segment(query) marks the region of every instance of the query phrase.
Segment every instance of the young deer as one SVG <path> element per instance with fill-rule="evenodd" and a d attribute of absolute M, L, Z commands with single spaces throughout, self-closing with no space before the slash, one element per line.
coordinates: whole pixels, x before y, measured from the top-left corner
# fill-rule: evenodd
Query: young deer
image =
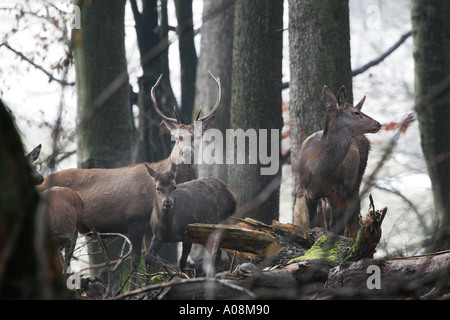
<path fill-rule="evenodd" d="M 181 271 L 185 269 L 187 259 L 191 249 L 192 242 L 185 234 L 185 229 L 188 224 L 197 223 L 205 223 L 212 224 L 223 223 L 235 212 L 236 206 L 236 198 L 234 194 L 222 180 L 215 178 L 203 178 L 176 185 L 176 180 L 177 166 L 172 163 L 170 171 L 160 173 L 152 169 L 150 166 L 146 165 L 148 173 L 154 180 L 156 185 L 156 199 L 150 224 L 153 232 L 153 237 L 146 258 L 147 264 L 151 263 L 152 257 L 156 257 L 159 249 L 164 242 L 182 242 L 183 248 L 179 264 Z"/>
<path fill-rule="evenodd" d="M 359 189 L 366 166 L 370 149 L 370 144 L 364 133 L 377 133 L 381 127 L 380 123 L 360 111 L 366 98 L 364 96 L 355 107 L 346 102 L 346 90 L 343 86 L 339 91 L 336 98 L 329 88 L 325 86 L 322 91 L 323 100 L 327 107 L 324 130 L 316 132 L 303 141 L 300 151 L 300 160 L 299 164 L 300 184 L 303 189 L 309 214 L 310 227 L 319 226 L 317 210 L 318 203 L 322 197 L 326 199 L 329 207 L 323 210 L 331 209 L 330 221 L 324 216 L 324 225 L 333 231 L 348 236 L 355 237 L 359 226 L 359 218 L 360 206 Z"/>

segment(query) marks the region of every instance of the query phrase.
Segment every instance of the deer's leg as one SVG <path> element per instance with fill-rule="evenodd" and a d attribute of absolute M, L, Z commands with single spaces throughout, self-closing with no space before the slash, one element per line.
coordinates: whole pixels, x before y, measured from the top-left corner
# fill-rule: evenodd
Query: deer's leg
<path fill-rule="evenodd" d="M 151 265 L 154 261 L 155 256 L 156 257 L 159 250 L 164 242 L 160 240 L 155 236 L 153 236 L 150 243 L 148 252 L 147 253 L 145 257 L 145 260 L 147 265 Z"/>
<path fill-rule="evenodd" d="M 139 227 L 129 229 L 128 236 L 132 246 L 131 257 L 131 265 L 132 275 L 130 281 L 130 290 L 135 289 L 137 285 L 136 282 L 136 278 L 137 268 L 140 262 L 141 254 L 141 249 L 143 240 L 144 232 L 144 228 L 141 226 L 137 226 Z"/>
<path fill-rule="evenodd" d="M 191 250 L 192 245 L 192 241 L 189 238 L 185 237 L 182 240 L 182 254 L 180 260 L 180 268 L 182 272 L 186 267 L 186 264 L 188 256 Z"/>
<path fill-rule="evenodd" d="M 345 220 L 345 230 L 344 235 L 348 237 L 355 238 L 360 227 L 359 221 L 360 207 L 360 200 L 358 192 L 354 192 L 356 193 L 350 196 L 347 202 L 347 206 L 344 218 Z"/>
<path fill-rule="evenodd" d="M 343 235 L 345 231 L 345 214 L 347 206 L 347 203 L 344 195 L 340 192 L 335 189 L 332 189 L 328 196 L 329 203 L 331 207 L 332 217 L 331 231 L 339 235 Z"/>
<path fill-rule="evenodd" d="M 313 228 L 318 226 L 318 222 L 317 211 L 318 200 L 307 197 L 305 197 L 307 207 L 309 215 L 309 228 Z"/>

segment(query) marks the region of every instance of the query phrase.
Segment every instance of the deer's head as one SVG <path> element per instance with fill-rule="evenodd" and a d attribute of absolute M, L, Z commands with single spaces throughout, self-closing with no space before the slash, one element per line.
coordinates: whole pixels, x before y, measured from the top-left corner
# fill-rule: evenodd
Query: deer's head
<path fill-rule="evenodd" d="M 149 166 L 146 163 L 145 166 L 150 176 L 154 179 L 155 183 L 156 191 L 156 201 L 158 202 L 158 206 L 166 210 L 174 208 L 174 192 L 176 189 L 176 183 L 175 179 L 176 177 L 177 167 L 175 163 L 172 163 L 169 171 L 165 172 L 159 172 L 154 170 Z"/>
<path fill-rule="evenodd" d="M 174 107 L 175 118 L 168 117 L 162 113 L 157 104 L 154 93 L 162 77 L 162 73 L 151 90 L 151 97 L 154 108 L 163 120 L 162 121 L 171 134 L 172 138 L 175 142 L 175 146 L 171 154 L 172 162 L 179 164 L 181 163 L 190 164 L 194 163 L 194 145 L 195 141 L 202 138 L 201 136 L 195 137 L 194 134 L 194 124 L 182 124 L 177 112 L 176 107 Z M 198 111 L 194 123 L 198 121 L 202 122 L 202 133 L 210 127 L 214 120 L 214 115 L 220 105 L 221 97 L 221 89 L 220 80 L 214 76 L 208 71 L 209 74 L 216 83 L 218 92 L 218 96 L 215 104 L 210 113 L 200 118 L 201 108 Z"/>
<path fill-rule="evenodd" d="M 326 123 L 325 125 L 324 134 L 338 132 L 342 130 L 348 130 L 352 136 L 368 133 L 377 133 L 381 127 L 380 123 L 362 112 L 360 112 L 365 101 L 365 96 L 360 100 L 356 106 L 354 106 L 347 102 L 346 90 L 345 86 L 342 86 L 337 95 L 337 99 L 335 96 L 327 86 L 324 86 L 322 93 L 323 100 L 327 107 Z"/>

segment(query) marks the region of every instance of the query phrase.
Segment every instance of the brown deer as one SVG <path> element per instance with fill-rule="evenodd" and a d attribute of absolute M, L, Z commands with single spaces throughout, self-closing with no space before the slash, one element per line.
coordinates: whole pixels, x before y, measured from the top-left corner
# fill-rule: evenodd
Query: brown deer
<path fill-rule="evenodd" d="M 324 86 L 322 92 L 323 100 L 327 107 L 324 130 L 314 133 L 303 142 L 300 151 L 299 171 L 300 177 L 300 184 L 304 193 L 309 214 L 310 227 L 324 225 L 331 228 L 334 232 L 348 236 L 355 237 L 359 226 L 359 218 L 360 206 L 359 189 L 366 166 L 370 149 L 370 144 L 364 133 L 377 133 L 381 127 L 380 123 L 360 111 L 366 98 L 364 96 L 355 107 L 346 102 L 346 89 L 342 86 L 337 95 L 337 99 L 328 87 Z M 324 221 L 323 225 L 319 220 L 317 212 L 318 204 L 324 197 L 328 204 L 323 206 Z M 327 221 L 325 212 L 331 210 L 330 221 Z"/>
<path fill-rule="evenodd" d="M 69 266 L 78 234 L 78 222 L 80 221 L 84 205 L 83 201 L 78 193 L 69 188 L 57 187 L 50 188 L 46 190 L 40 185 L 45 178 L 38 172 L 34 163 L 40 155 L 41 147 L 41 143 L 26 156 L 30 166 L 32 175 L 32 179 L 36 187 L 37 191 L 39 191 L 44 205 L 43 210 L 50 225 L 54 242 L 60 249 L 64 249 L 64 259 L 61 257 L 64 273 Z"/>
<path fill-rule="evenodd" d="M 64 186 L 79 192 L 84 200 L 84 210 L 79 230 L 82 233 L 87 232 L 92 228 L 101 233 L 112 232 L 126 234 L 132 244 L 131 260 L 133 269 L 137 266 L 140 260 L 143 237 L 152 213 L 155 194 L 155 183 L 149 178 L 144 162 L 120 168 L 102 169 L 68 169 L 53 174 L 46 177 L 43 183 L 44 189 L 53 186 Z M 174 118 L 170 118 L 164 115 L 159 109 L 154 96 L 154 92 L 160 81 L 162 74 L 151 90 L 151 95 L 154 107 L 158 114 L 163 118 L 163 122 L 173 136 L 177 138 L 170 156 L 166 159 L 156 163 L 146 163 L 157 171 L 167 171 L 175 160 L 189 160 L 185 157 L 191 157 L 189 164 L 180 164 L 178 180 L 191 180 L 197 177 L 197 171 L 193 159 L 194 151 L 181 139 L 193 139 L 194 124 L 186 125 L 180 123 L 178 115 Z M 218 94 L 217 102 L 209 114 L 200 118 L 197 114 L 196 121 L 201 121 L 204 128 L 212 123 L 214 115 L 220 103 L 221 91 L 219 79 L 210 74 L 217 84 Z M 132 286 L 136 275 L 133 271 Z"/>
<path fill-rule="evenodd" d="M 41 192 L 45 206 L 44 209 L 48 217 L 52 232 L 53 240 L 58 247 L 64 249 L 64 259 L 62 259 L 63 271 L 66 272 L 70 264 L 78 235 L 78 224 L 81 219 L 84 203 L 79 193 L 69 188 L 63 187 L 53 187 L 42 191 L 38 185 L 37 190 Z"/>
<path fill-rule="evenodd" d="M 153 233 L 153 237 L 146 258 L 147 264 L 151 264 L 152 258 L 156 256 L 162 244 L 166 242 L 182 242 L 182 253 L 179 264 L 181 271 L 185 269 L 188 256 L 192 246 L 192 242 L 185 234 L 185 229 L 188 224 L 197 223 L 205 223 L 210 224 L 225 223 L 227 219 L 235 212 L 237 200 L 234 194 L 222 180 L 215 178 L 203 178 L 179 184 L 176 183 L 177 166 L 172 163 L 170 171 L 159 173 L 146 164 L 148 174 L 154 179 L 156 186 L 156 201 L 154 207 L 154 211 L 151 218 L 151 226 Z"/>

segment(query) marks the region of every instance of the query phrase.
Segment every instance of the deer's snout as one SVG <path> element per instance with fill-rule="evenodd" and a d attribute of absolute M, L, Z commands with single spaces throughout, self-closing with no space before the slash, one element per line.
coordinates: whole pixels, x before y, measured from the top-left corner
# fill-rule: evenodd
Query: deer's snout
<path fill-rule="evenodd" d="M 377 124 L 375 124 L 373 129 L 372 129 L 371 133 L 375 133 L 379 131 L 381 129 L 382 125 L 378 122 L 375 123 Z"/>
<path fill-rule="evenodd" d="M 174 205 L 174 203 L 172 199 L 168 198 L 167 198 L 163 200 L 163 206 L 165 209 L 169 209 L 173 207 Z"/>

